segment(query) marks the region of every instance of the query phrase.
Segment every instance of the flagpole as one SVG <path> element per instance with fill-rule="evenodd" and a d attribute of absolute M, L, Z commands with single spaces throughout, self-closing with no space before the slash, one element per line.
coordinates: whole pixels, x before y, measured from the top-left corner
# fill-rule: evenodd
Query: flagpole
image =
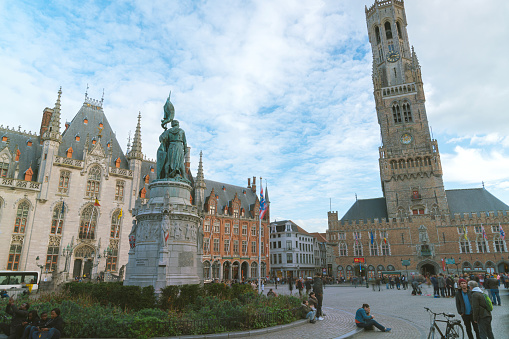
<path fill-rule="evenodd" d="M 261 246 L 261 222 L 261 218 L 260 211 L 258 211 L 259 221 L 259 228 L 258 233 L 259 237 L 258 246 L 258 293 L 261 294 Z M 260 183 L 261 191 L 263 191 L 263 184 L 261 176 L 260 178 Z"/>

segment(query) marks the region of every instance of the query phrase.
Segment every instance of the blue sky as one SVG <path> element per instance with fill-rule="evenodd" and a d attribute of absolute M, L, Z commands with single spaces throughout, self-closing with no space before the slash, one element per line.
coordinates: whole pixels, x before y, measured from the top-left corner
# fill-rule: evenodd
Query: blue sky
<path fill-rule="evenodd" d="M 367 37 L 364 8 L 373 2 L 340 0 L 320 1 L 82 1 L 58 1 L 0 1 L 0 98 L 2 103 L 1 124 L 38 132 L 43 107 L 53 107 L 58 89 L 62 85 L 62 120 L 71 120 L 81 106 L 87 85 L 89 97 L 100 99 L 104 88 L 104 110 L 125 152 L 129 130 L 134 132 L 139 110 L 142 114 L 143 153 L 155 159 L 163 105 L 171 89 L 177 118 L 185 130 L 192 150 L 192 170 L 196 173 L 200 149 L 203 153 L 205 177 L 245 187 L 249 176 L 263 177 L 269 187 L 272 219 L 291 219 L 309 231 L 326 231 L 330 198 L 333 209 L 343 215 L 355 200 L 355 193 L 360 198 L 381 197 L 378 163 L 379 131 L 372 92 L 370 48 Z M 422 68 L 429 121 L 440 147 L 446 189 L 480 187 L 483 180 L 489 191 L 509 204 L 509 116 L 506 101 L 509 96 L 508 67 L 509 5 L 508 1 L 478 0 L 423 1 L 407 0 L 405 4 L 410 42 L 414 46 Z"/>

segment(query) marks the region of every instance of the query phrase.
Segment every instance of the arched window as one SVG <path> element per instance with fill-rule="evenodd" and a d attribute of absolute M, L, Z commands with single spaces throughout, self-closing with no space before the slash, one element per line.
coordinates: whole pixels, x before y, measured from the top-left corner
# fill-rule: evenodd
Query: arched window
<path fill-rule="evenodd" d="M 122 215 L 120 210 L 117 209 L 113 214 L 111 220 L 110 238 L 117 239 L 120 237 L 120 227 Z"/>
<path fill-rule="evenodd" d="M 392 265 L 388 265 L 387 267 L 387 271 L 395 271 L 395 267 Z"/>
<path fill-rule="evenodd" d="M 392 35 L 391 24 L 389 22 L 385 22 L 384 26 L 386 35 L 386 39 L 389 40 L 393 38 Z"/>
<path fill-rule="evenodd" d="M 54 209 L 53 211 L 51 227 L 50 233 L 53 234 L 62 234 L 62 229 L 64 217 L 64 203 L 62 202 L 58 204 L 57 204 Z"/>
<path fill-rule="evenodd" d="M 18 244 L 11 244 L 9 253 L 7 266 L 7 270 L 10 270 L 17 271 L 19 267 L 19 263 L 22 249 L 22 245 Z"/>
<path fill-rule="evenodd" d="M 376 240 L 373 240 L 373 243 L 370 242 L 370 255 L 373 256 L 378 256 L 378 244 Z M 373 269 L 374 271 L 374 268 Z"/>
<path fill-rule="evenodd" d="M 399 39 L 403 39 L 403 35 L 402 34 L 400 22 L 398 22 L 400 21 L 396 22 L 396 25 Z"/>
<path fill-rule="evenodd" d="M 375 26 L 375 31 L 374 29 L 375 33 L 376 41 L 377 45 L 380 44 L 381 40 L 380 35 L 380 30 L 378 26 Z"/>
<path fill-rule="evenodd" d="M 397 104 L 393 104 L 392 109 L 394 121 L 396 123 L 401 123 L 402 121 L 400 109 L 400 106 Z"/>
<path fill-rule="evenodd" d="M 97 222 L 98 211 L 92 203 L 83 209 L 80 219 L 79 235 L 79 239 L 95 239 L 95 233 Z"/>
<path fill-rule="evenodd" d="M 255 262 L 254 261 L 251 265 L 251 278 L 257 278 L 258 276 L 258 264 Z"/>
<path fill-rule="evenodd" d="M 203 278 L 206 280 L 211 279 L 210 270 L 211 272 L 211 265 L 209 261 L 205 261 L 203 264 Z"/>
<path fill-rule="evenodd" d="M 101 170 L 100 166 L 97 165 L 92 167 L 89 171 L 87 182 L 86 192 L 86 196 L 89 197 L 99 197 L 101 178 Z"/>
<path fill-rule="evenodd" d="M 115 201 L 120 201 L 120 202 L 124 200 L 124 193 L 125 181 L 121 180 L 117 180 L 116 182 L 115 195 Z"/>
<path fill-rule="evenodd" d="M 64 194 L 68 194 L 69 188 L 70 172 L 64 170 L 60 172 L 59 183 L 58 189 L 58 193 Z"/>
<path fill-rule="evenodd" d="M 403 110 L 403 117 L 405 122 L 409 123 L 413 122 L 411 110 L 411 108 L 409 103 L 406 102 L 402 104 Z"/>
<path fill-rule="evenodd" d="M 347 244 L 343 242 L 339 244 L 339 256 L 347 256 Z"/>
<path fill-rule="evenodd" d="M 344 270 L 343 266 L 339 265 L 337 268 L 338 279 L 340 279 L 344 278 Z"/>
<path fill-rule="evenodd" d="M 117 267 L 118 252 L 118 248 L 114 247 L 115 248 L 110 248 L 110 250 L 107 254 L 106 267 L 106 271 L 111 271 L 109 272 L 116 271 Z"/>
<path fill-rule="evenodd" d="M 17 211 L 14 228 L 14 233 L 25 233 L 27 222 L 29 210 L 29 203 L 26 201 L 22 201 L 18 206 Z"/>

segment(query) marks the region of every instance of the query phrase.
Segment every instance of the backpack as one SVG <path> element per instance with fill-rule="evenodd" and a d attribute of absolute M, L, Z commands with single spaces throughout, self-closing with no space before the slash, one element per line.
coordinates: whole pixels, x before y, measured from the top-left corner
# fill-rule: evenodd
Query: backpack
<path fill-rule="evenodd" d="M 485 301 L 486 307 L 485 307 L 489 312 L 493 311 L 493 305 L 491 299 L 487 294 L 483 293 L 483 294 Z"/>

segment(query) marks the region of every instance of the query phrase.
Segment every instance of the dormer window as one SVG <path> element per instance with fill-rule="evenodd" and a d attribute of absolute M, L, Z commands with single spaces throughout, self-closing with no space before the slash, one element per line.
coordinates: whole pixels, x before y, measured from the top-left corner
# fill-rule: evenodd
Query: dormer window
<path fill-rule="evenodd" d="M 32 181 L 33 172 L 30 166 L 29 169 L 25 171 L 25 175 L 24 180 L 27 181 Z"/>
<path fill-rule="evenodd" d="M 31 144 L 33 144 L 31 140 L 28 140 L 27 142 L 27 146 L 29 146 L 29 147 L 33 145 Z"/>
<path fill-rule="evenodd" d="M 7 142 L 8 138 L 7 136 L 3 136 L 2 139 L 3 142 Z"/>
<path fill-rule="evenodd" d="M 146 197 L 146 192 L 147 192 L 145 187 L 143 187 L 140 192 L 140 198 L 145 199 Z"/>
<path fill-rule="evenodd" d="M 88 124 L 88 118 L 85 117 L 83 121 L 84 124 Z"/>
<path fill-rule="evenodd" d="M 151 167 L 150 170 L 153 174 L 154 172 L 154 167 Z"/>
<path fill-rule="evenodd" d="M 148 174 L 144 177 L 144 180 L 145 184 L 149 184 L 149 180 L 150 178 Z"/>
<path fill-rule="evenodd" d="M 67 149 L 66 154 L 67 158 L 72 158 L 73 151 L 72 147 L 71 147 Z"/>
<path fill-rule="evenodd" d="M 292 231 L 291 227 L 291 223 L 287 223 L 285 224 L 286 228 L 286 232 L 290 232 Z"/>
<path fill-rule="evenodd" d="M 15 161 L 18 162 L 20 157 L 20 151 L 18 148 L 16 151 Z"/>
<path fill-rule="evenodd" d="M 109 148 L 111 147 L 111 143 L 109 141 L 107 144 L 108 149 Z"/>
<path fill-rule="evenodd" d="M 119 158 L 118 157 L 115 161 L 115 166 L 116 168 L 120 168 L 121 159 Z"/>
<path fill-rule="evenodd" d="M 79 142 L 80 140 L 80 136 L 78 135 L 75 136 L 75 141 Z"/>
<path fill-rule="evenodd" d="M 99 123 L 99 128 L 103 128 L 103 123 Z"/>
<path fill-rule="evenodd" d="M 95 145 L 97 141 L 95 140 L 97 139 L 93 139 L 92 141 L 92 145 L 93 143 Z"/>

